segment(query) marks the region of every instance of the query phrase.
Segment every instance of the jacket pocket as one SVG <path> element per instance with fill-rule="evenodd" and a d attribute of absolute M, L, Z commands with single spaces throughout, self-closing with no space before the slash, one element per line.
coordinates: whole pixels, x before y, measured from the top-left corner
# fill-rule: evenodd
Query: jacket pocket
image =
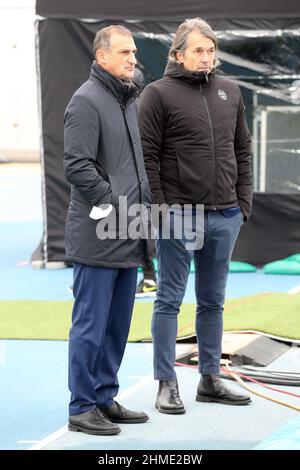
<path fill-rule="evenodd" d="M 186 194 L 192 199 L 194 203 L 211 203 L 212 195 L 212 180 L 213 176 L 211 159 L 207 157 L 202 157 L 198 154 L 192 153 L 176 152 L 179 181 L 179 186 L 183 191 Z"/>
<path fill-rule="evenodd" d="M 114 177 L 107 175 L 107 179 L 110 185 L 111 189 L 111 203 L 115 208 L 119 207 L 119 192 L 117 182 Z"/>

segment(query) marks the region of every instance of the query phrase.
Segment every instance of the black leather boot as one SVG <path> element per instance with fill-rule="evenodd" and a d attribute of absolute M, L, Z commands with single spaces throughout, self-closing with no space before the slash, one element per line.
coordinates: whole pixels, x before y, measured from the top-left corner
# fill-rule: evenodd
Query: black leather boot
<path fill-rule="evenodd" d="M 226 386 L 219 376 L 214 374 L 208 375 L 202 375 L 197 389 L 196 401 L 201 402 L 216 402 L 224 404 L 233 405 L 244 405 L 249 404 L 251 400 L 250 396 L 237 393 Z"/>
<path fill-rule="evenodd" d="M 185 413 L 185 409 L 182 401 L 179 395 L 178 385 L 177 380 L 159 380 L 159 388 L 155 405 L 159 412 L 169 414 L 181 414 Z"/>

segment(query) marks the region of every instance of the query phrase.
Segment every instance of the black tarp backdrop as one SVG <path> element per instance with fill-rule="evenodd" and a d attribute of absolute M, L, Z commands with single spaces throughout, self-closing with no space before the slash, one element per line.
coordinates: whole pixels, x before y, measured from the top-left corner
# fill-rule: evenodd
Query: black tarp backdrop
<path fill-rule="evenodd" d="M 200 16 L 206 18 L 217 29 L 282 29 L 295 28 L 300 26 L 299 4 L 297 0 L 253 0 L 249 2 L 242 2 L 238 0 L 163 0 L 153 0 L 149 1 L 135 0 L 128 1 L 116 0 L 105 1 L 100 0 L 47 0 L 36 0 L 36 14 L 50 18 L 69 18 L 115 20 L 133 20 L 143 22 L 147 21 L 172 23 L 181 23 L 184 19 Z"/>
<path fill-rule="evenodd" d="M 266 33 L 278 28 L 286 30 L 300 28 L 300 16 L 295 1 L 287 1 L 284 6 L 279 2 L 270 1 L 256 2 L 244 6 L 235 0 L 217 1 L 168 1 L 163 3 L 156 0 L 146 3 L 138 1 L 129 2 L 109 1 L 37 1 L 36 13 L 41 16 L 37 21 L 37 59 L 41 96 L 42 137 L 43 141 L 42 158 L 44 173 L 43 190 L 44 228 L 42 241 L 33 255 L 33 259 L 42 258 L 45 266 L 54 261 L 64 261 L 64 226 L 69 197 L 69 186 L 64 177 L 62 164 L 63 150 L 63 116 L 65 108 L 74 91 L 88 78 L 92 57 L 92 41 L 97 30 L 112 23 L 123 24 L 133 32 L 138 49 L 138 66 L 143 73 L 146 83 L 161 77 L 166 63 L 167 52 L 174 32 L 181 21 L 188 17 L 203 16 L 218 30 L 228 30 L 219 35 L 222 63 L 221 72 L 239 78 L 243 83 L 285 92 L 295 76 L 299 72 L 300 34 L 273 36 Z M 260 264 L 295 253 L 300 251 L 300 194 L 293 190 L 296 194 L 285 194 L 292 191 L 281 191 L 280 195 L 271 192 L 255 194 L 253 217 L 243 228 L 234 252 L 234 259 Z M 253 98 L 251 87 L 244 86 L 242 90 L 247 109 L 247 118 L 252 131 Z M 260 94 L 260 104 L 285 103 L 281 98 Z M 248 36 L 239 30 L 264 30 L 263 34 Z M 296 174 L 294 186 L 300 182 Z M 159 10 L 159 16 L 152 13 Z M 229 30 L 236 30 L 232 35 Z"/>

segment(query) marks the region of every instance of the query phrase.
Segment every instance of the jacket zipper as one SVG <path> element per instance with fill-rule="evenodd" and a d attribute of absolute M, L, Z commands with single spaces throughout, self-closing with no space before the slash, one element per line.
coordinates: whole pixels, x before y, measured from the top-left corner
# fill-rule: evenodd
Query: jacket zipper
<path fill-rule="evenodd" d="M 205 105 L 208 117 L 211 135 L 212 147 L 213 167 L 213 210 L 217 211 L 216 206 L 216 201 L 215 203 L 216 197 L 215 193 L 216 189 L 216 185 L 215 166 L 215 159 L 214 140 L 213 131 L 211 118 L 209 110 L 206 99 L 204 95 L 202 85 L 200 85 L 200 87 L 202 95 Z"/>

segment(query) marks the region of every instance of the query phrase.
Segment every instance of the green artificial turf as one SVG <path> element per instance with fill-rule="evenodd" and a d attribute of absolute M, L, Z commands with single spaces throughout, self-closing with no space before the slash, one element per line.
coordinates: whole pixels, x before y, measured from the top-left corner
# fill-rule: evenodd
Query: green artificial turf
<path fill-rule="evenodd" d="M 225 305 L 224 320 L 224 330 L 254 330 L 285 338 L 300 339 L 300 295 L 278 294 L 260 294 L 227 301 Z M 38 339 L 61 340 L 67 339 L 71 320 L 72 301 L 0 301 L 0 339 Z M 153 304 L 149 302 L 136 302 L 128 341 L 138 341 L 151 339 L 150 329 Z M 178 336 L 182 337 L 192 335 L 195 331 L 194 324 L 195 304 L 184 304 L 179 315 L 179 331 Z"/>

